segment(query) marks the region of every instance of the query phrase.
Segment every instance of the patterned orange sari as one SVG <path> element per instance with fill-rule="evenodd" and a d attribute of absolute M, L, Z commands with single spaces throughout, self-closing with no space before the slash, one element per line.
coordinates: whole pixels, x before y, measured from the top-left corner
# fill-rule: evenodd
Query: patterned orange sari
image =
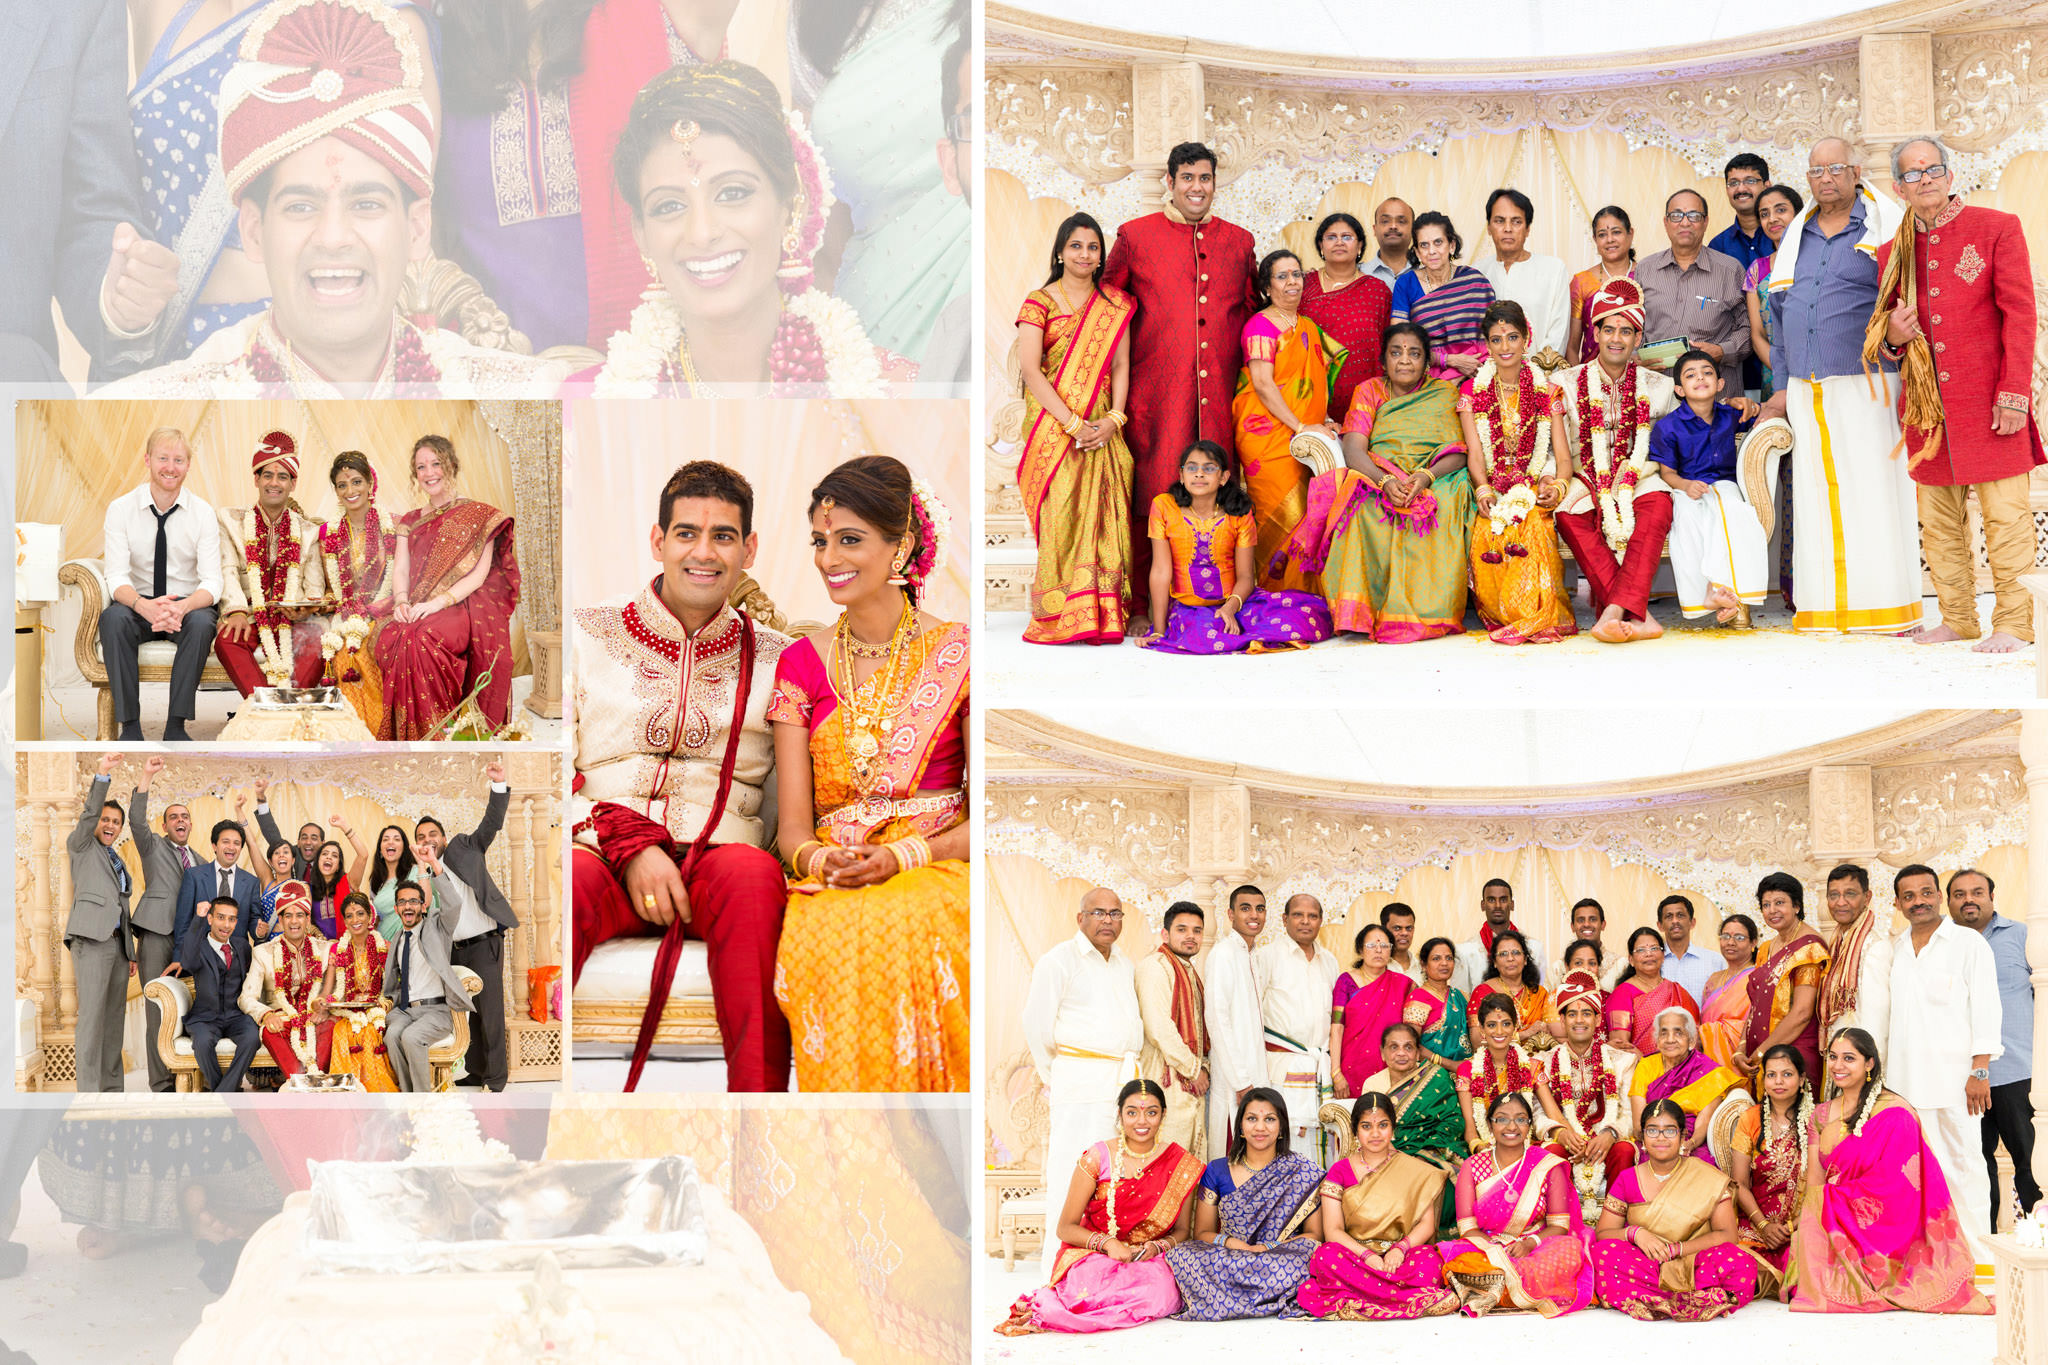
<path fill-rule="evenodd" d="M 1039 555 L 1030 595 L 1031 620 L 1023 638 L 1030 643 L 1122 643 L 1128 618 L 1130 517 L 1133 459 L 1119 428 L 1101 448 L 1083 452 L 1026 388 L 1025 441 L 1016 475 Z M 1041 371 L 1070 411 L 1092 422 L 1111 410 L 1112 361 L 1133 317 L 1130 296 L 1104 285 L 1074 312 L 1067 312 L 1048 289 L 1035 290 L 1023 303 L 1016 323 L 1042 331 Z"/>
<path fill-rule="evenodd" d="M 383 678 L 375 659 L 376 635 L 389 619 L 394 601 L 390 570 L 395 552 L 395 534 L 384 527 L 377 508 L 367 509 L 362 525 L 351 525 L 345 517 L 320 527 L 319 540 L 330 591 L 339 601 L 336 621 L 359 615 L 371 620 L 371 630 L 357 649 L 343 645 L 333 656 L 330 673 L 344 698 L 373 732 L 384 722 Z"/>
<path fill-rule="evenodd" d="M 1252 496 L 1258 531 L 1253 567 L 1264 589 L 1322 592 L 1321 578 L 1289 565 L 1276 575 L 1267 573 L 1276 554 L 1285 549 L 1306 512 L 1309 470 L 1289 453 L 1294 431 L 1269 412 L 1251 383 L 1251 361 L 1270 362 L 1274 382 L 1293 417 L 1311 427 L 1326 421 L 1335 377 L 1346 359 L 1344 348 L 1303 315 L 1284 333 L 1262 314 L 1255 314 L 1244 328 L 1242 340 L 1245 363 L 1233 401 L 1236 453 L 1246 488 Z"/>
<path fill-rule="evenodd" d="M 342 1002 L 329 1006 L 334 1018 L 329 1074 L 355 1074 L 367 1092 L 396 1093 L 400 1088 L 390 1067 L 383 1038 L 384 1010 L 378 1006 L 389 947 L 373 929 L 367 944 L 355 944 L 344 937 L 332 950 L 331 961 L 336 975 L 331 987 Z"/>
<path fill-rule="evenodd" d="M 792 883 L 777 958 L 774 990 L 791 1026 L 798 1085 L 803 1092 L 963 1092 L 969 1083 L 969 867 L 965 860 L 949 859 L 897 873 L 878 885 L 830 889 L 809 877 Z M 911 641 L 905 665 L 913 673 L 865 794 L 856 778 L 848 747 L 849 721 L 817 645 L 806 638 L 783 652 L 778 665 L 768 721 L 805 726 L 809 736 L 816 838 L 831 847 L 879 846 L 910 835 L 931 838 L 964 823 L 970 631 L 950 622 L 927 630 Z M 880 669 L 856 694 L 883 686 Z"/>

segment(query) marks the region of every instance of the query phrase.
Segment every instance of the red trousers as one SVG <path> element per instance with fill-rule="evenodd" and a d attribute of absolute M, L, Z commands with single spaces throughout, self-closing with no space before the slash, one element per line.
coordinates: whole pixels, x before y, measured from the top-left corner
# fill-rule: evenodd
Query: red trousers
<path fill-rule="evenodd" d="M 233 683 L 245 698 L 251 696 L 257 687 L 267 686 L 268 682 L 256 657 L 257 639 L 253 632 L 246 643 L 229 639 L 224 632 L 216 635 L 214 648 L 216 656 Z M 319 630 L 303 621 L 293 623 L 291 631 L 291 647 L 293 651 L 293 685 L 303 688 L 317 686 L 323 673 Z"/>
<path fill-rule="evenodd" d="M 261 1036 L 265 1047 L 284 1075 L 288 1077 L 304 1069 L 297 1054 L 293 1050 L 293 1036 L 299 1031 L 294 1028 L 280 1032 L 264 1031 Z M 333 1022 L 329 1020 L 315 1025 L 315 1050 L 317 1065 L 321 1071 L 325 1072 L 330 1062 Z"/>
<path fill-rule="evenodd" d="M 1610 1187 L 1619 1174 L 1636 1163 L 1638 1157 L 1637 1148 L 1629 1141 L 1616 1141 L 1609 1149 L 1605 1158 L 1605 1177 Z M 1554 1142 L 1545 1145 L 1545 1150 L 1568 1161 L 1572 1159 L 1562 1143 Z"/>
<path fill-rule="evenodd" d="M 773 991 L 775 964 L 787 893 L 782 869 L 772 854 L 741 844 L 709 847 L 699 859 L 686 883 L 691 913 L 685 936 L 706 943 L 715 1010 L 726 1063 L 729 1092 L 782 1092 L 788 1090 L 791 1065 L 791 1033 Z M 578 844 L 572 863 L 573 981 L 595 947 L 616 937 L 660 935 L 662 928 L 643 919 L 630 902 L 617 875 L 587 847 Z"/>
<path fill-rule="evenodd" d="M 1634 503 L 1635 529 L 1619 562 L 1601 532 L 1599 510 L 1556 515 L 1555 523 L 1589 585 L 1593 605 L 1597 614 L 1611 604 L 1620 604 L 1627 619 L 1646 620 L 1651 588 L 1673 519 L 1671 495 L 1662 492 L 1638 498 Z"/>

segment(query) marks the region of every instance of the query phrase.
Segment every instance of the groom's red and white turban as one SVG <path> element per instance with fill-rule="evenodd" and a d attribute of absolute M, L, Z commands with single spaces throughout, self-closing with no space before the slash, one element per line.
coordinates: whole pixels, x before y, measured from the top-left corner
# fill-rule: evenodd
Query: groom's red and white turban
<path fill-rule="evenodd" d="M 411 34 L 383 0 L 282 0 L 263 12 L 244 34 L 236 63 L 223 80 L 219 102 L 220 154 L 231 200 L 238 202 L 251 182 L 298 151 L 328 136 L 342 139 L 388 167 L 405 187 L 422 198 L 431 196 L 436 130 L 423 90 L 424 64 Z"/>
<path fill-rule="evenodd" d="M 1603 318 L 1612 317 L 1629 322 L 1639 333 L 1646 326 L 1646 312 L 1644 296 L 1640 286 L 1632 279 L 1624 277 L 1607 282 L 1595 295 L 1588 306 L 1589 325 L 1596 326 Z"/>
<path fill-rule="evenodd" d="M 295 440 L 290 434 L 281 430 L 274 430 L 265 435 L 252 454 L 252 473 L 260 471 L 270 465 L 278 465 L 296 478 L 299 472 L 299 463 Z"/>

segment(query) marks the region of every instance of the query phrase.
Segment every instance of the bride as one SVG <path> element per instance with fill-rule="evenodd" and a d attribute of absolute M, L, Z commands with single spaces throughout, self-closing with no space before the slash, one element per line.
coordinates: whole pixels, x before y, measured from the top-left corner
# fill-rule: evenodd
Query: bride
<path fill-rule="evenodd" d="M 619 191 L 631 211 L 633 234 L 653 281 L 625 331 L 612 334 L 603 366 L 579 376 L 597 397 L 667 397 L 764 384 L 777 395 L 846 398 L 876 396 L 915 377 L 915 366 L 871 344 L 851 306 L 811 286 L 813 265 L 833 203 L 830 175 L 797 114 L 784 114 L 773 84 L 751 66 L 724 60 L 708 66 L 674 68 L 649 83 L 636 98 L 612 160 Z"/>

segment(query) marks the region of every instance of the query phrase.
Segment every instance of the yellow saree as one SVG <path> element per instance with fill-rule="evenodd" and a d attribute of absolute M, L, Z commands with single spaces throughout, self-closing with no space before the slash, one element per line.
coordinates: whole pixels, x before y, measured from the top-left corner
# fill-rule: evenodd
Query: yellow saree
<path fill-rule="evenodd" d="M 1083 452 L 1026 388 L 1025 440 L 1016 475 L 1038 554 L 1029 603 L 1031 619 L 1023 637 L 1027 642 L 1113 644 L 1124 640 L 1129 592 L 1130 504 L 1134 460 L 1118 428 L 1101 447 Z M 1070 411 L 1092 422 L 1110 411 L 1112 362 L 1134 314 L 1129 296 L 1103 286 L 1071 313 L 1046 289 L 1034 291 L 1024 302 L 1016 323 L 1042 331 L 1041 371 Z"/>
<path fill-rule="evenodd" d="M 385 1010 L 380 999 L 388 946 L 373 929 L 366 943 L 356 943 L 345 937 L 331 951 L 334 999 L 329 1008 L 334 1019 L 328 1072 L 355 1075 L 367 1092 L 395 1093 L 400 1089 L 389 1064 L 383 1038 Z"/>

